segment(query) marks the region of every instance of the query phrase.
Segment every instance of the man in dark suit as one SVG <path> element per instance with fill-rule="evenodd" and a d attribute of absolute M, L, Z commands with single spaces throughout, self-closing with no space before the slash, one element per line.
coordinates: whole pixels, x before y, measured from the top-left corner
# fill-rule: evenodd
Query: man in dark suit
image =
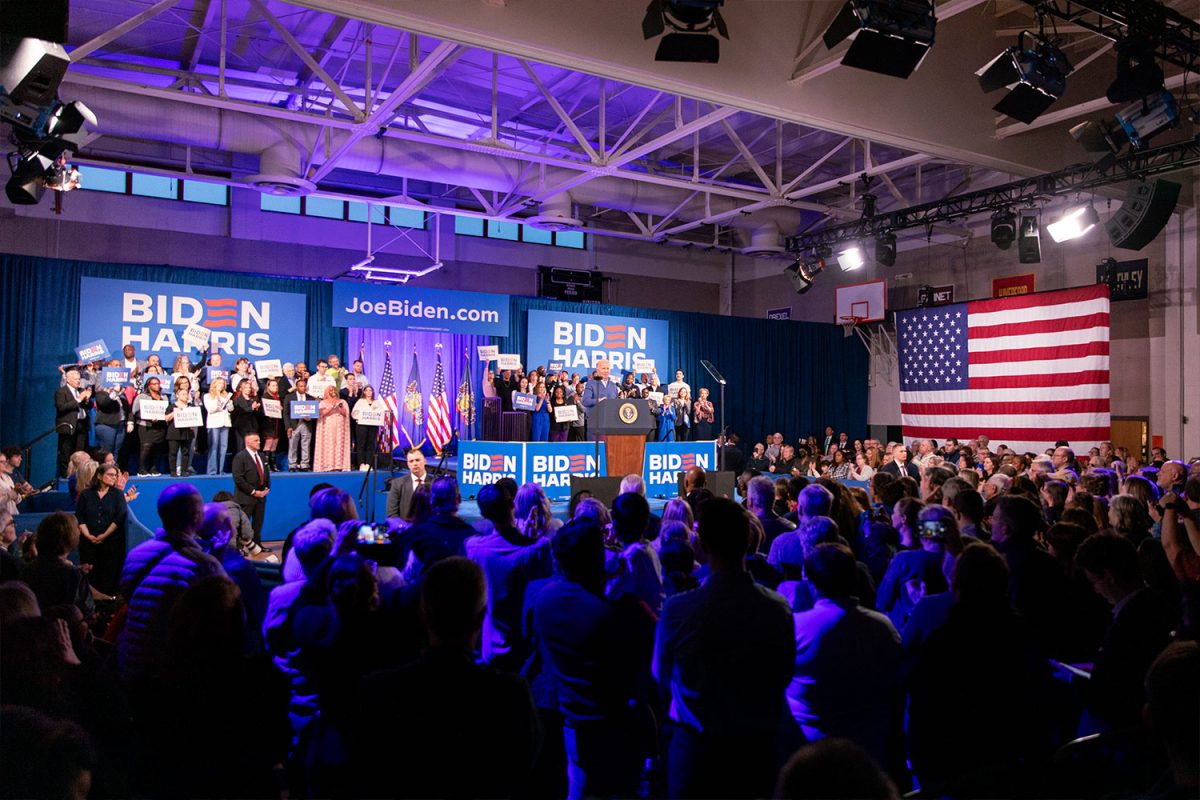
<path fill-rule="evenodd" d="M 81 374 L 77 369 L 70 369 L 65 374 L 66 385 L 62 386 L 55 392 L 54 399 L 56 410 L 56 431 L 58 435 L 58 476 L 66 477 L 68 461 L 74 451 L 87 449 L 89 424 L 87 409 L 92 406 L 92 388 L 80 388 Z"/>
<path fill-rule="evenodd" d="M 261 537 L 265 511 L 266 497 L 270 490 L 271 477 L 259 451 L 261 443 L 259 433 L 251 432 L 245 435 L 244 440 L 245 449 L 235 455 L 231 467 L 235 490 L 234 500 L 251 519 L 253 532 L 253 543 L 247 548 L 252 556 L 263 552 Z"/>
<path fill-rule="evenodd" d="M 834 434 L 834 428 L 831 426 L 826 426 L 825 433 L 822 443 L 821 457 L 825 457 L 828 456 L 830 447 L 836 442 Z"/>
<path fill-rule="evenodd" d="M 602 358 L 597 364 L 594 377 L 586 382 L 581 401 L 586 413 L 590 415 L 595 407 L 601 402 L 608 399 L 616 400 L 619 396 L 619 388 L 616 382 L 610 379 L 611 361 Z M 591 433 L 593 439 L 597 434 Z"/>
<path fill-rule="evenodd" d="M 893 460 L 882 466 L 879 471 L 902 477 L 911 477 L 919 483 L 921 479 L 919 470 L 908 458 L 909 453 L 907 447 L 902 444 L 897 444 L 892 451 Z"/>
<path fill-rule="evenodd" d="M 386 513 L 388 518 L 407 519 L 410 512 L 412 499 L 418 486 L 430 487 L 433 481 L 426 471 L 426 461 L 421 451 L 417 449 L 412 449 L 407 454 L 406 460 L 410 475 L 397 477 L 392 480 L 388 496 Z"/>

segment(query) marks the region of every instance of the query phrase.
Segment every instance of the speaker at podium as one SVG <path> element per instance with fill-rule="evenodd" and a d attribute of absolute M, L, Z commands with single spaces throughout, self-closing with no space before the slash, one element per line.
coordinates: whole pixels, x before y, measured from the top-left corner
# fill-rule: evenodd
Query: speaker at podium
<path fill-rule="evenodd" d="M 657 423 L 648 401 L 639 399 L 607 399 L 600 402 L 589 411 L 587 419 L 589 434 L 598 441 L 606 441 L 608 475 L 620 477 L 629 474 L 641 474 L 644 458 L 646 436 L 656 429 Z"/>

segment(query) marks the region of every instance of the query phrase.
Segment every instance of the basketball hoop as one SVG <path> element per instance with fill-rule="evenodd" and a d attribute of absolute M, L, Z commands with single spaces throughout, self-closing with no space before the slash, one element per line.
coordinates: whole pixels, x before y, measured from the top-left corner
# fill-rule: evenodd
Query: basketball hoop
<path fill-rule="evenodd" d="M 844 334 L 844 338 L 848 338 L 853 335 L 857 328 L 866 318 L 854 315 L 839 316 L 840 324 L 843 328 Z"/>

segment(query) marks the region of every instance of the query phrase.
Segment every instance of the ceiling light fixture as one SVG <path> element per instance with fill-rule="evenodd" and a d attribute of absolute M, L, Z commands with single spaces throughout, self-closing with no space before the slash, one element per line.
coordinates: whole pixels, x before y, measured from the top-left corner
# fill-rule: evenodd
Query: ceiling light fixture
<path fill-rule="evenodd" d="M 991 218 L 991 242 L 1001 250 L 1008 250 L 1016 237 L 1016 215 L 1008 208 L 995 211 Z"/>
<path fill-rule="evenodd" d="M 729 39 L 728 31 L 719 10 L 725 0 L 651 0 L 642 23 L 644 40 L 662 36 L 655 55 L 656 61 L 717 63 L 719 59 L 719 39 L 711 34 L 715 30 L 722 38 Z M 673 32 L 662 37 L 668 26 Z"/>
<path fill-rule="evenodd" d="M 1020 34 L 1017 44 L 1008 48 L 975 72 L 985 94 L 1004 88 L 1008 93 L 994 106 L 994 110 L 1028 124 L 1038 117 L 1063 95 L 1066 89 L 1066 78 L 1073 70 L 1073 66 L 1055 41 L 1049 39 L 1040 33 L 1036 35 L 1026 31 Z"/>
<path fill-rule="evenodd" d="M 850 39 L 851 45 L 841 61 L 843 65 L 900 78 L 908 78 L 921 63 L 934 44 L 936 21 L 933 0 L 848 0 L 823 35 L 824 44 L 831 49 L 843 40 Z"/>
<path fill-rule="evenodd" d="M 843 271 L 852 271 L 861 268 L 866 262 L 865 252 L 860 244 L 855 243 L 838 253 L 837 258 L 839 266 Z"/>
<path fill-rule="evenodd" d="M 1069 209 L 1056 221 L 1046 226 L 1047 232 L 1055 242 L 1059 243 L 1082 237 L 1099 223 L 1099 214 L 1091 203 Z"/>

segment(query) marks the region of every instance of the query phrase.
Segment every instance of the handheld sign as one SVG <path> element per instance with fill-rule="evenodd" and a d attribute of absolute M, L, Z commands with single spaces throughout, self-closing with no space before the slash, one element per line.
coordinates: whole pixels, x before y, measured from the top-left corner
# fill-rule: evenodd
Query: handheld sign
<path fill-rule="evenodd" d="M 502 371 L 505 370 L 518 370 L 522 367 L 519 354 L 497 354 L 497 369 Z"/>
<path fill-rule="evenodd" d="M 197 406 L 188 406 L 187 408 L 175 408 L 173 421 L 176 428 L 195 427 L 202 425 L 201 409 Z"/>
<path fill-rule="evenodd" d="M 560 361 L 552 361 L 547 365 L 547 369 L 549 372 L 556 373 L 563 371 L 564 367 L 564 362 Z"/>
<path fill-rule="evenodd" d="M 317 401 L 294 401 L 290 402 L 290 416 L 294 419 L 317 419 L 319 414 Z"/>
<path fill-rule="evenodd" d="M 260 379 L 275 377 L 281 377 L 283 373 L 280 359 L 265 359 L 255 361 L 255 372 Z"/>
<path fill-rule="evenodd" d="M 103 339 L 80 345 L 75 351 L 79 360 L 79 363 L 84 364 L 100 360 L 106 359 L 110 356 L 110 352 Z"/>
<path fill-rule="evenodd" d="M 647 398 L 656 404 L 660 405 L 663 399 L 664 395 L 662 392 L 649 392 Z"/>
<path fill-rule="evenodd" d="M 632 370 L 635 373 L 644 373 L 648 374 L 656 372 L 655 363 L 654 359 L 634 359 Z"/>
<path fill-rule="evenodd" d="M 375 426 L 381 426 L 384 424 L 385 410 L 370 410 L 365 408 L 359 412 L 358 421 L 358 425 Z"/>
<path fill-rule="evenodd" d="M 142 399 L 140 402 L 140 412 L 143 420 L 152 421 L 164 421 L 168 404 L 168 400 L 162 400 Z"/>
<path fill-rule="evenodd" d="M 498 355 L 499 347 L 495 345 L 489 346 L 477 346 L 478 359 L 485 362 L 495 360 Z"/>
<path fill-rule="evenodd" d="M 262 398 L 262 405 L 265 417 L 273 419 L 282 419 L 282 405 L 281 401 Z"/>
<path fill-rule="evenodd" d="M 183 344 L 188 347 L 193 347 L 199 350 L 204 350 L 210 341 L 211 331 L 203 326 L 195 324 L 189 324 L 185 330 L 182 337 Z"/>
<path fill-rule="evenodd" d="M 224 379 L 228 385 L 229 381 L 230 371 L 217 367 L 208 366 L 207 369 L 207 382 L 210 384 L 218 378 Z"/>
<path fill-rule="evenodd" d="M 573 422 L 578 420 L 578 407 L 572 403 L 555 407 L 555 422 Z"/>
<path fill-rule="evenodd" d="M 109 387 L 121 387 L 127 384 L 130 379 L 130 370 L 122 368 L 105 368 L 102 372 L 102 385 Z"/>
<path fill-rule="evenodd" d="M 324 399 L 324 396 L 328 387 L 335 386 L 334 381 L 329 377 L 316 374 L 309 377 L 307 387 L 307 391 L 310 396 L 320 399 Z"/>
<path fill-rule="evenodd" d="M 516 393 L 513 397 L 513 407 L 515 410 L 528 411 L 534 411 L 536 397 L 532 394 L 526 393 Z"/>

